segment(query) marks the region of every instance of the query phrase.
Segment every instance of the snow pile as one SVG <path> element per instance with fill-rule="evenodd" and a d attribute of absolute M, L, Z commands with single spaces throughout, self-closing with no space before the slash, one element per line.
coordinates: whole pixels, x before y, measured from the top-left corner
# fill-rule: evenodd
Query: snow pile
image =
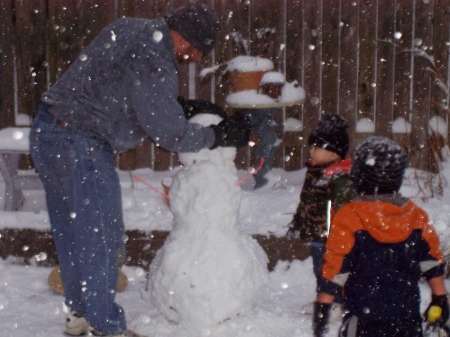
<path fill-rule="evenodd" d="M 232 93 L 226 97 L 226 103 L 228 104 L 235 105 L 252 104 L 256 106 L 261 105 L 270 104 L 275 102 L 275 99 L 263 94 L 259 94 L 257 90 L 245 90 L 240 92 Z"/>
<path fill-rule="evenodd" d="M 214 73 L 220 69 L 224 67 L 223 73 L 234 71 L 239 72 L 250 72 L 265 71 L 265 72 L 273 70 L 274 66 L 273 62 L 269 59 L 265 58 L 250 56 L 237 56 L 227 62 L 210 67 L 204 68 L 199 72 L 199 77 L 202 78 Z"/>
<path fill-rule="evenodd" d="M 238 177 L 234 161 L 237 149 L 220 147 L 214 150 L 204 149 L 197 153 L 183 153 L 178 156 L 184 167 L 174 178 L 170 191 L 170 205 L 174 215 L 174 226 L 164 246 L 157 254 L 150 267 L 150 300 L 168 320 L 183 325 L 195 334 L 208 335 L 217 328 L 219 324 L 238 315 L 245 316 L 251 312 L 255 304 L 257 294 L 261 287 L 268 279 L 267 263 L 268 259 L 264 251 L 253 238 L 240 232 L 238 219 L 241 200 L 241 188 L 237 185 Z M 203 125 L 217 124 L 221 119 L 217 115 L 201 114 L 194 117 L 189 121 Z"/>
<path fill-rule="evenodd" d="M 367 118 L 362 118 L 357 122 L 356 127 L 356 132 L 359 133 L 371 133 L 375 132 L 375 125 L 373 121 L 371 119 Z"/>
<path fill-rule="evenodd" d="M 227 62 L 228 66 L 228 71 L 248 72 L 255 71 L 270 71 L 274 68 L 274 64 L 270 59 L 258 57 L 248 56 L 238 56 Z"/>
<path fill-rule="evenodd" d="M 284 84 L 286 80 L 285 81 L 285 77 L 282 73 L 273 71 L 268 71 L 270 72 L 265 73 L 261 79 L 260 84 L 261 85 L 269 83 Z"/>
<path fill-rule="evenodd" d="M 290 117 L 286 119 L 284 125 L 284 131 L 287 132 L 299 132 L 303 131 L 303 126 L 302 122 L 298 119 L 291 117 Z"/>
<path fill-rule="evenodd" d="M 266 95 L 258 93 L 257 90 L 247 90 L 234 93 L 231 94 L 226 97 L 226 103 L 232 105 L 254 105 L 254 106 L 271 104 L 280 103 L 284 103 L 287 105 L 291 102 L 293 103 L 303 101 L 305 98 L 305 92 L 303 88 L 299 86 L 297 81 L 294 81 L 290 83 L 285 83 L 282 90 L 281 96 L 277 99 L 272 98 Z"/>
<path fill-rule="evenodd" d="M 438 116 L 434 116 L 430 119 L 429 124 L 429 126 L 431 130 L 432 131 L 436 134 L 438 134 L 442 136 L 445 140 L 447 140 L 448 130 L 448 125 L 447 123 L 442 117 Z"/>
<path fill-rule="evenodd" d="M 0 148 L 6 150 L 16 150 L 25 152 L 29 152 L 29 139 L 30 127 L 23 128 L 19 127 L 8 127 L 10 128 L 0 129 Z"/>
<path fill-rule="evenodd" d="M 392 132 L 395 133 L 411 133 L 411 124 L 402 117 L 400 117 L 395 120 L 394 121 L 392 125 Z"/>

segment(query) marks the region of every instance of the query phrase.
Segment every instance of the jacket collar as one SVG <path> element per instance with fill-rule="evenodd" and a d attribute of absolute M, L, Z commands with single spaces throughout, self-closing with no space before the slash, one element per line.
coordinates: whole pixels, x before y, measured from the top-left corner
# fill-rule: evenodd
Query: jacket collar
<path fill-rule="evenodd" d="M 372 195 L 360 194 L 356 196 L 353 200 L 354 201 L 359 202 L 357 201 L 364 202 L 384 202 L 392 204 L 400 207 L 405 205 L 408 201 L 409 199 L 404 197 L 399 193 L 394 193 L 390 194 L 376 194 Z"/>

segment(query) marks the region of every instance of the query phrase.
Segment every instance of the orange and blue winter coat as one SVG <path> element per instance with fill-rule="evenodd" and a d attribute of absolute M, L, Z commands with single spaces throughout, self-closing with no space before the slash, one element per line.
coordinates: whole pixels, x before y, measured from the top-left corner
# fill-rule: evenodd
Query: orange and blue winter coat
<path fill-rule="evenodd" d="M 343 207 L 335 214 L 326 246 L 322 275 L 325 279 L 320 291 L 333 295 L 343 290 L 344 308 L 360 319 L 371 320 L 389 320 L 415 318 L 420 317 L 420 295 L 418 283 L 421 277 L 429 279 L 443 275 L 445 266 L 438 236 L 429 220 L 427 213 L 410 200 L 402 197 L 398 194 L 388 195 L 359 196 Z"/>
<path fill-rule="evenodd" d="M 305 179 L 300 196 L 300 202 L 294 216 L 295 220 L 301 223 L 299 237 L 304 242 L 314 242 L 325 243 L 328 235 L 330 220 L 335 212 L 343 205 L 350 201 L 356 194 L 356 190 L 351 179 L 350 173 L 352 162 L 352 158 L 348 158 L 333 163 L 313 166 L 308 163 L 306 164 L 307 168 Z"/>

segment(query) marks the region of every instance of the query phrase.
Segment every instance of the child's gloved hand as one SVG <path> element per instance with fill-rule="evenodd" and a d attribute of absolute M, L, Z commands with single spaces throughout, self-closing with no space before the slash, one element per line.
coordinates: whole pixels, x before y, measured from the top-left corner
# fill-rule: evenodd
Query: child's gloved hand
<path fill-rule="evenodd" d="M 449 310 L 448 295 L 436 295 L 432 294 L 432 300 L 424 314 L 425 318 L 429 325 L 433 329 L 438 328 L 440 329 L 444 327 L 446 322 L 449 318 Z"/>
<path fill-rule="evenodd" d="M 296 239 L 299 237 L 301 228 L 302 228 L 302 222 L 298 213 L 296 213 L 291 221 L 288 226 L 288 230 L 286 234 L 286 238 L 290 240 L 295 239 Z"/>
<path fill-rule="evenodd" d="M 330 311 L 331 304 L 328 304 L 316 302 L 314 303 L 313 324 L 313 329 L 314 337 L 324 337 L 326 332 L 328 331 L 329 309 Z"/>

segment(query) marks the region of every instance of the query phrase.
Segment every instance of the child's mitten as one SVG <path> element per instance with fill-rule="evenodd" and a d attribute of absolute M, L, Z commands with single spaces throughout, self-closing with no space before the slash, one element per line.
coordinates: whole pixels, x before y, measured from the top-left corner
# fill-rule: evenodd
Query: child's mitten
<path fill-rule="evenodd" d="M 440 329 L 444 327 L 446 322 L 449 318 L 449 310 L 448 295 L 436 295 L 432 294 L 432 300 L 424 314 L 425 318 L 429 325 L 433 329 L 438 328 Z"/>
<path fill-rule="evenodd" d="M 314 337 L 324 337 L 326 332 L 328 331 L 329 309 L 330 311 L 331 304 L 328 304 L 316 302 L 314 303 L 313 326 Z"/>

